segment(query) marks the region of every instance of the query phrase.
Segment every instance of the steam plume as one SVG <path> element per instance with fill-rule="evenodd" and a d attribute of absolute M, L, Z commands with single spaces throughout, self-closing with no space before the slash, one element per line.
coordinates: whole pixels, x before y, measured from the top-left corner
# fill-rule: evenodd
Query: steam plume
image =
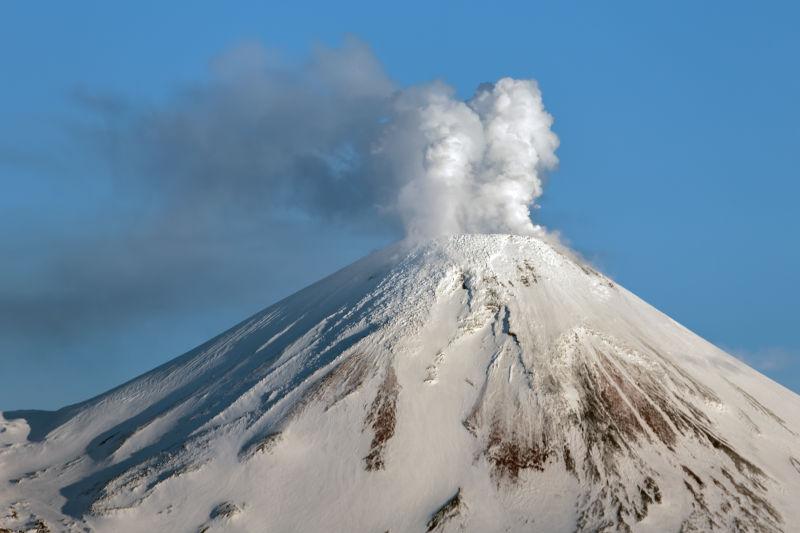
<path fill-rule="evenodd" d="M 494 84 L 483 84 L 468 103 L 455 100 L 450 89 L 438 84 L 419 90 L 407 90 L 400 98 L 396 108 L 399 126 L 387 142 L 387 152 L 409 146 L 411 153 L 395 153 L 407 161 L 421 156 L 421 164 L 411 170 L 400 164 L 396 171 L 408 181 L 399 189 L 397 207 L 409 235 L 422 237 L 459 233 L 531 233 L 536 229 L 530 218 L 529 206 L 542 194 L 542 173 L 558 164 L 555 152 L 559 140 L 550 129 L 553 119 L 544 109 L 539 89 L 534 81 L 505 78 Z M 398 137 L 418 138 L 422 146 L 412 141 L 401 142 Z"/>
<path fill-rule="evenodd" d="M 556 165 L 557 136 L 551 131 L 552 117 L 545 111 L 536 81 L 505 78 L 479 87 L 474 97 L 465 102 L 457 99 L 452 88 L 441 82 L 401 88 L 391 81 L 367 46 L 352 38 L 339 49 L 318 48 L 305 65 L 287 65 L 258 45 L 243 46 L 214 61 L 211 79 L 180 92 L 171 102 L 145 109 L 84 94 L 82 98 L 105 116 L 97 140 L 129 183 L 144 182 L 144 189 L 155 189 L 171 225 L 220 220 L 229 221 L 232 213 L 253 218 L 295 216 L 338 220 L 358 227 L 401 226 L 406 235 L 422 238 L 455 233 L 532 233 L 535 229 L 528 209 L 542 193 L 542 173 Z"/>

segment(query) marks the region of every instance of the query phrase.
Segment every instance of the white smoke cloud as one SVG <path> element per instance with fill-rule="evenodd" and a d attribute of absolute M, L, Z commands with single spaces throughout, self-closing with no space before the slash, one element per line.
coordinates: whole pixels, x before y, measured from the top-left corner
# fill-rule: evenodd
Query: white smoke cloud
<path fill-rule="evenodd" d="M 483 126 L 477 114 L 465 103 L 454 99 L 452 89 L 438 82 L 430 86 L 406 90 L 398 98 L 394 107 L 396 114 L 381 145 L 382 154 L 391 158 L 400 183 L 394 208 L 399 214 L 408 236 L 424 237 L 465 232 L 465 205 L 470 199 L 470 189 L 474 182 L 476 166 L 485 148 Z"/>
<path fill-rule="evenodd" d="M 555 152 L 559 144 L 558 137 L 550 130 L 554 118 L 544 110 L 541 94 L 535 81 L 503 78 L 492 87 L 480 91 L 470 104 L 479 114 L 485 130 L 486 146 L 476 197 L 481 210 L 475 225 L 482 228 L 495 228 L 496 232 L 529 233 L 534 229 L 530 219 L 529 207 L 542 193 L 542 173 L 555 167 L 558 162 Z"/>
<path fill-rule="evenodd" d="M 339 48 L 316 48 L 306 64 L 287 64 L 272 52 L 252 43 L 224 54 L 213 63 L 210 80 L 183 89 L 167 104 L 139 109 L 129 104 L 102 107 L 105 116 L 98 137 L 103 147 L 113 141 L 113 167 L 124 170 L 126 183 L 141 181 L 162 199 L 169 224 L 196 226 L 198 220 L 230 222 L 232 214 L 257 218 L 285 213 L 342 221 L 370 229 L 382 222 L 402 227 L 407 236 L 422 238 L 461 233 L 532 233 L 538 229 L 530 219 L 530 209 L 542 192 L 542 174 L 556 165 L 557 136 L 551 131 L 553 118 L 545 111 L 536 81 L 504 78 L 493 84 L 483 84 L 469 101 L 458 100 L 453 89 L 442 82 L 402 88 L 391 81 L 367 45 L 350 38 Z M 97 99 L 83 98 L 96 107 Z"/>
<path fill-rule="evenodd" d="M 395 103 L 396 118 L 381 147 L 399 160 L 395 170 L 401 178 L 396 207 L 410 237 L 424 237 L 460 233 L 506 233 L 529 234 L 537 230 L 530 218 L 530 207 L 542 193 L 542 173 L 556 166 L 558 137 L 550 130 L 553 120 L 544 108 L 536 81 L 504 78 L 495 83 L 482 85 L 474 97 L 466 103 L 456 100 L 451 89 L 440 83 L 404 91 Z"/>

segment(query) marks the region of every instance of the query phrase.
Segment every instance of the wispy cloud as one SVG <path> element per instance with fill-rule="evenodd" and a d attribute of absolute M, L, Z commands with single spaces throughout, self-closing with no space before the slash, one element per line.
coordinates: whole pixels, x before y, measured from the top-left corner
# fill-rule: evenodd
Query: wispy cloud
<path fill-rule="evenodd" d="M 768 347 L 759 349 L 727 349 L 726 351 L 756 369 L 768 373 L 780 371 L 796 367 L 800 362 L 800 352 L 781 347 Z"/>

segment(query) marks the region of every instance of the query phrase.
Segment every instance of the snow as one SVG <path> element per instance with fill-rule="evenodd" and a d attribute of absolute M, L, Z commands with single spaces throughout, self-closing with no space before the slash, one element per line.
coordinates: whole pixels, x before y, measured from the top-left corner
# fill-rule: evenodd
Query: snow
<path fill-rule="evenodd" d="M 23 528 L 39 519 L 52 530 L 143 531 L 425 531 L 432 517 L 459 493 L 459 505 L 445 510 L 438 531 L 552 531 L 730 529 L 735 520 L 754 530 L 789 531 L 800 519 L 800 438 L 800 398 L 697 336 L 568 253 L 538 238 L 504 235 L 461 235 L 418 244 L 400 243 L 373 254 L 270 307 L 192 351 L 101 396 L 56 412 L 0 412 L 0 527 Z"/>

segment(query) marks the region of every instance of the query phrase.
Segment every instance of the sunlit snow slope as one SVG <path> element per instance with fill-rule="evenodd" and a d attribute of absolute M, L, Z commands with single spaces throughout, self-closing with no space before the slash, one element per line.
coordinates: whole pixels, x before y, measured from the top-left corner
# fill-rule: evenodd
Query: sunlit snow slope
<path fill-rule="evenodd" d="M 469 234 L 412 246 L 399 244 L 372 255 L 287 298 L 187 354 L 97 398 L 53 412 L 30 411 L 4 412 L 0 418 L 0 527 L 12 529 L 127 531 L 339 531 L 356 532 L 457 531 L 799 531 L 800 515 L 800 398 L 709 344 L 596 271 L 536 238 Z"/>

